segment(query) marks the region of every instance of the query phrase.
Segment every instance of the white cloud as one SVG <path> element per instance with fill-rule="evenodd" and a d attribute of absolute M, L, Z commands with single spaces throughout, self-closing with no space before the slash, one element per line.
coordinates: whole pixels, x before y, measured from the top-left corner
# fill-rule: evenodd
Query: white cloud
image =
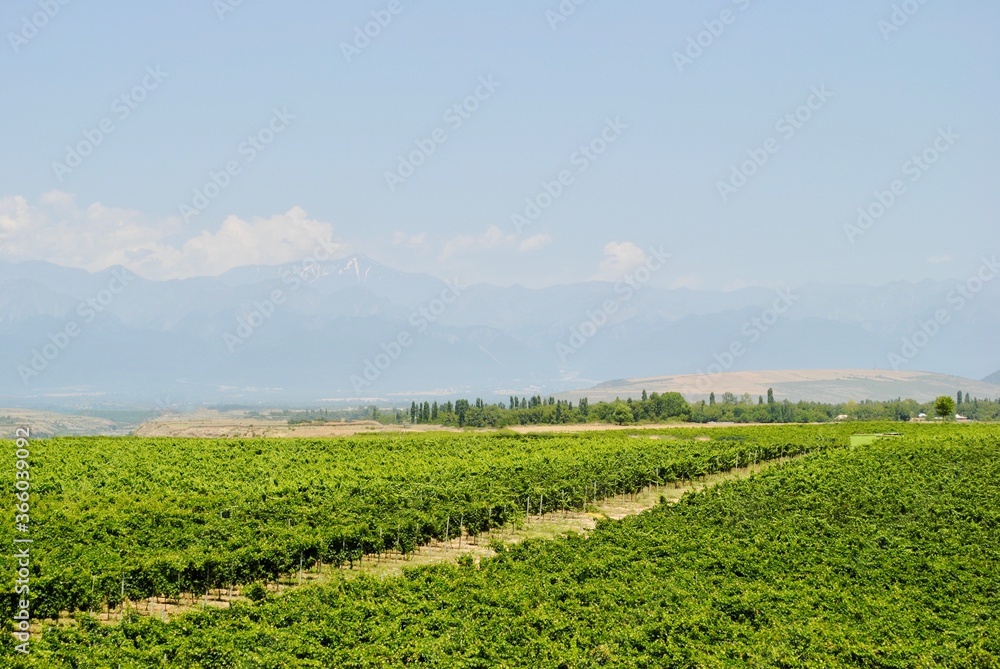
<path fill-rule="evenodd" d="M 640 266 L 645 265 L 648 259 L 645 251 L 633 243 L 629 242 L 610 242 L 604 246 L 604 259 L 600 262 L 597 274 L 593 276 L 593 280 L 610 281 L 617 281 L 627 275 Z"/>
<path fill-rule="evenodd" d="M 0 240 L 5 250 L 11 249 L 18 232 L 28 227 L 30 221 L 31 211 L 25 198 L 17 196 L 15 197 L 5 197 L 0 200 Z"/>
<path fill-rule="evenodd" d="M 926 260 L 927 263 L 933 265 L 945 264 L 953 261 L 954 257 L 951 255 L 944 254 L 946 255 L 940 255 L 929 257 Z"/>
<path fill-rule="evenodd" d="M 228 217 L 216 233 L 205 232 L 185 242 L 181 248 L 162 247 L 158 258 L 146 261 L 146 265 L 159 265 L 172 273 L 187 276 L 203 274 L 219 274 L 238 266 L 258 264 L 278 264 L 292 262 L 314 254 L 321 240 L 326 241 L 332 238 L 332 225 L 307 218 L 306 212 L 301 207 L 294 207 L 286 213 L 265 219 L 256 217 L 250 223 L 235 216 Z M 333 254 L 345 253 L 348 249 L 345 244 L 333 243 Z"/>
<path fill-rule="evenodd" d="M 42 196 L 37 205 L 31 205 L 21 196 L 0 199 L 0 247 L 6 260 L 36 259 L 95 271 L 118 263 L 149 279 L 168 279 L 220 274 L 235 267 L 251 264 L 278 264 L 299 260 L 315 253 L 322 239 L 335 252 L 347 252 L 347 245 L 331 242 L 333 230 L 330 224 L 310 219 L 301 207 L 294 207 L 284 214 L 246 221 L 234 216 L 227 217 L 217 231 L 190 232 L 179 217 L 151 221 L 138 211 L 110 208 L 96 202 L 81 210 L 71 194 L 53 191 Z"/>
<path fill-rule="evenodd" d="M 515 233 L 506 233 L 498 227 L 493 225 L 480 235 L 460 235 L 452 238 L 446 242 L 441 254 L 442 260 L 465 254 L 485 251 L 517 249 L 521 253 L 535 251 L 547 245 L 551 240 L 550 236 L 541 234 L 524 239 Z"/>
<path fill-rule="evenodd" d="M 548 245 L 552 240 L 551 236 L 544 234 L 538 234 L 523 240 L 518 246 L 518 250 L 523 253 L 536 251 Z"/>
<path fill-rule="evenodd" d="M 413 235 L 409 235 L 401 231 L 396 231 L 391 238 L 391 243 L 395 246 L 399 246 L 417 249 L 425 249 L 428 245 L 428 234 L 424 232 Z"/>

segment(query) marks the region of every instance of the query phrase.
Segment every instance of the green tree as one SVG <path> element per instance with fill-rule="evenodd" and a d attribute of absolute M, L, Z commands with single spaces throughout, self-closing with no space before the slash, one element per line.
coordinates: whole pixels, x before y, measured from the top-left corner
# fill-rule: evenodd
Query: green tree
<path fill-rule="evenodd" d="M 669 392 L 656 397 L 655 403 L 656 403 L 658 417 L 678 417 L 685 416 L 690 414 L 690 407 L 682 395 L 676 392 Z"/>
<path fill-rule="evenodd" d="M 455 401 L 455 412 L 458 418 L 459 426 L 464 426 L 466 415 L 470 407 L 469 401 L 464 399 Z"/>
<path fill-rule="evenodd" d="M 612 421 L 618 425 L 622 425 L 634 422 L 634 416 L 630 407 L 625 402 L 618 400 L 613 403 L 610 416 Z"/>
<path fill-rule="evenodd" d="M 954 415 L 955 411 L 955 402 L 950 396 L 940 396 L 935 401 L 935 411 L 938 416 L 944 418 Z"/>

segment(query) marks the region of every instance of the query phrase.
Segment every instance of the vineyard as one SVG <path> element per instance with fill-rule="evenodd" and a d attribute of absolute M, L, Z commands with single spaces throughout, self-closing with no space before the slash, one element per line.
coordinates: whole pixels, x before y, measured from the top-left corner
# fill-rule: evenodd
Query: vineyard
<path fill-rule="evenodd" d="M 830 432 L 813 434 L 793 427 L 764 436 L 734 431 L 712 442 L 693 432 L 662 439 L 635 439 L 626 434 L 598 433 L 571 435 L 436 434 L 404 436 L 363 436 L 338 440 L 182 440 L 122 438 L 68 438 L 32 443 L 32 534 L 40 538 L 33 549 L 33 618 L 56 618 L 60 612 L 96 611 L 149 597 L 169 597 L 261 581 L 273 581 L 304 566 L 353 564 L 365 556 L 393 550 L 407 554 L 423 543 L 519 522 L 528 513 L 583 507 L 589 500 L 634 491 L 655 482 L 690 479 L 749 463 L 835 444 Z M 11 526 L 4 524 L 2 541 L 9 546 Z"/>
<path fill-rule="evenodd" d="M 33 444 L 34 533 L 37 551 L 31 591 L 40 608 L 97 610 L 124 595 L 131 599 L 275 578 L 298 567 L 301 560 L 341 564 L 384 550 L 410 551 L 429 539 L 519 522 L 527 511 L 579 508 L 598 498 L 664 481 L 692 478 L 775 457 L 812 452 L 748 480 L 721 484 L 633 518 L 601 523 L 590 536 L 526 542 L 482 561 L 413 569 L 400 579 L 339 578 L 255 603 L 240 600 L 227 610 L 191 613 L 169 623 L 134 615 L 111 627 L 83 615 L 73 628 L 48 626 L 21 667 L 375 667 L 414 664 L 437 667 L 825 667 L 1000 666 L 1000 447 L 995 429 L 987 426 L 910 426 L 905 437 L 848 449 L 849 427 L 831 425 L 519 436 L 502 434 L 430 435 L 313 441 L 183 441 L 132 439 L 57 439 Z"/>

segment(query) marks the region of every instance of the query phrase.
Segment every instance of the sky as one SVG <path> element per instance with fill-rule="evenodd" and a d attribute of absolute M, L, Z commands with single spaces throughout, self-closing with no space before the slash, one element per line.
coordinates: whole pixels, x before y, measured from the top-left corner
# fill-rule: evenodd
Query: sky
<path fill-rule="evenodd" d="M 205 0 L 162 3 L 11 0 L 0 9 L 0 81 L 5 92 L 0 133 L 0 261 L 40 260 L 96 270 L 120 263 L 151 279 L 219 274 L 240 265 L 287 263 L 311 255 L 320 240 L 344 254 L 361 253 L 397 269 L 479 282 L 536 287 L 589 280 L 615 280 L 648 260 L 655 249 L 671 254 L 671 267 L 652 279 L 661 286 L 718 289 L 820 282 L 873 284 L 967 277 L 996 247 L 1000 80 L 1000 5 L 986 0 L 847 0 L 836 3 L 746 0 L 690 3 L 533 0 L 323 2 L 314 1 Z"/>

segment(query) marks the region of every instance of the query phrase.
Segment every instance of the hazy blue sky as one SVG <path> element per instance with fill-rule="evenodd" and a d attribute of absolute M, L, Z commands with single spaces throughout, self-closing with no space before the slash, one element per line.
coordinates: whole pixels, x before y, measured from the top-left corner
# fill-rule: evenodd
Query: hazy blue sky
<path fill-rule="evenodd" d="M 11 0 L 0 9 L 0 76 L 5 94 L 0 148 L 0 259 L 39 259 L 96 269 L 120 261 L 153 278 L 218 272 L 241 264 L 286 262 L 309 254 L 320 237 L 398 268 L 478 281 L 538 285 L 617 276 L 657 246 L 673 254 L 672 265 L 653 279 L 660 284 L 714 288 L 756 284 L 966 277 L 997 241 L 1000 69 L 1000 6 L 988 0 L 910 0 L 892 32 L 894 2 L 717 1 L 693 3 L 584 1 L 566 21 L 552 21 L 560 0 L 345 2 L 245 0 L 224 14 L 231 1 L 60 3 L 35 1 Z M 565 169 L 568 186 L 534 222 L 518 231 L 511 219 Z M 183 216 L 181 208 L 229 162 L 240 170 L 197 216 Z M 436 149 L 410 177 L 390 188 L 385 174 L 438 130 Z M 844 230 L 896 180 L 900 195 L 861 236 Z M 723 198 L 718 187 L 752 152 L 765 153 L 773 151 L 746 184 Z M 342 45 L 393 3 L 398 12 L 363 49 L 346 57 Z M 88 140 L 104 122 L 114 130 L 72 168 L 65 148 Z M 795 132 L 777 122 L 809 101 L 813 90 L 829 91 Z M 926 172 L 905 163 L 936 142 L 947 150 Z M 575 152 L 603 134 L 615 140 L 594 161 Z M 701 54 L 679 67 L 676 56 L 712 28 Z M 480 98 L 460 124 L 446 111 L 478 91 Z M 271 124 L 278 131 L 260 151 L 242 143 Z"/>

